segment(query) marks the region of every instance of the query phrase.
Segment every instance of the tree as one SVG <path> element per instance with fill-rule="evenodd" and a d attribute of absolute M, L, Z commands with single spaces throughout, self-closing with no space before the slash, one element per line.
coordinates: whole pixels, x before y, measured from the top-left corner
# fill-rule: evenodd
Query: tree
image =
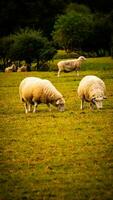
<path fill-rule="evenodd" d="M 27 27 L 37 29 L 35 30 L 41 29 L 44 33 L 45 35 L 49 37 L 51 32 L 53 28 L 53 26 L 57 16 L 63 14 L 68 4 L 75 2 L 75 0 L 48 0 L 50 1 L 44 0 L 18 0 L 20 1 L 15 0 L 11 0 L 3 1 L 5 0 L 0 0 L 0 36 L 6 36 L 12 33 L 13 33 L 21 28 L 23 28 Z M 76 4 L 77 2 L 81 7 L 81 3 L 89 7 L 93 13 L 99 12 L 104 13 L 110 13 L 113 8 L 113 0 L 107 1 L 109 0 L 76 0 Z M 86 13 L 86 9 L 82 8 Z"/>
<path fill-rule="evenodd" d="M 5 54 L 8 55 L 8 58 L 14 61 L 20 60 L 19 61 L 25 60 L 28 65 L 29 63 L 29 65 L 35 60 L 37 60 L 38 64 L 39 62 L 43 62 L 43 63 L 51 59 L 53 59 L 52 58 L 56 52 L 55 48 L 52 45 L 48 40 L 46 37 L 44 37 L 40 31 L 37 31 L 29 29 L 21 29 L 20 32 L 15 33 L 11 38 L 13 38 L 13 42 L 8 50 Z"/>
<path fill-rule="evenodd" d="M 93 32 L 91 37 L 92 37 L 90 41 L 87 42 L 89 42 L 88 46 L 89 45 L 91 49 L 92 49 L 96 52 L 98 56 L 104 56 L 106 55 L 106 51 L 110 56 L 111 46 L 111 39 L 113 31 L 113 22 L 112 17 L 113 19 L 113 13 L 109 13 L 109 15 L 103 15 L 99 13 L 97 13 L 94 15 L 93 26 Z"/>
<path fill-rule="evenodd" d="M 5 68 L 8 64 L 9 56 L 10 58 L 9 53 L 10 49 L 14 41 L 12 37 L 13 36 L 9 36 L 1 38 L 0 39 L 0 57 L 3 61 L 3 64 Z"/>
<path fill-rule="evenodd" d="M 113 59 L 113 36 L 112 34 L 111 41 L 111 55 Z"/>
<path fill-rule="evenodd" d="M 52 33 L 53 38 L 54 42 L 58 44 L 59 46 L 60 47 L 65 49 L 66 51 L 69 50 L 81 49 L 84 42 L 86 40 L 90 37 L 90 34 L 92 31 L 93 18 L 91 14 L 86 14 L 80 13 L 73 11 L 70 12 L 63 15 L 59 16 L 55 23 L 54 27 L 54 31 Z"/>
<path fill-rule="evenodd" d="M 82 4 L 74 3 L 70 3 L 66 6 L 65 13 L 70 13 L 68 12 L 74 11 L 79 13 L 88 14 L 89 13 L 90 15 L 91 11 L 90 8 L 87 6 Z"/>
<path fill-rule="evenodd" d="M 19 30 L 19 28 L 23 28 L 28 27 L 32 29 L 33 28 L 37 30 L 40 29 L 43 31 L 46 36 L 49 36 L 52 30 L 55 18 L 56 18 L 57 14 L 62 13 L 62 11 L 68 0 L 48 0 L 50 1 L 44 0 L 41 1 L 37 0 L 18 0 L 20 1 L 15 0 L 11 0 L 3 1 L 5 0 L 0 0 L 0 36 L 5 36 L 14 32 L 15 31 Z"/>
<path fill-rule="evenodd" d="M 94 13 L 96 12 L 105 13 L 103 14 L 111 12 L 112 9 L 113 11 L 113 0 L 107 1 L 109 0 L 76 0 L 77 3 L 86 5 L 87 6 L 91 8 L 92 12 L 94 12 Z M 73 1 L 75 0 L 71 0 Z"/>

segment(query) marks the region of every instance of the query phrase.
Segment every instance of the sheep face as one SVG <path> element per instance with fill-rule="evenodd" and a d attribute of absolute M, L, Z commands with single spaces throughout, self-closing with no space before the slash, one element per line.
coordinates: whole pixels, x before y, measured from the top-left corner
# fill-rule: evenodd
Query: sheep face
<path fill-rule="evenodd" d="M 60 100 L 59 98 L 56 102 L 56 107 L 57 107 L 59 111 L 63 112 L 65 109 L 64 104 L 65 106 L 65 101 L 62 97 Z"/>
<path fill-rule="evenodd" d="M 102 109 L 103 105 L 103 100 L 107 98 L 104 96 L 99 95 L 101 96 L 97 96 L 93 98 L 92 99 L 92 103 L 96 105 L 97 109 Z"/>
<path fill-rule="evenodd" d="M 103 97 L 96 97 L 98 98 L 93 98 L 92 101 L 92 103 L 96 105 L 97 109 L 101 109 L 103 107 L 102 103 L 103 105 Z"/>

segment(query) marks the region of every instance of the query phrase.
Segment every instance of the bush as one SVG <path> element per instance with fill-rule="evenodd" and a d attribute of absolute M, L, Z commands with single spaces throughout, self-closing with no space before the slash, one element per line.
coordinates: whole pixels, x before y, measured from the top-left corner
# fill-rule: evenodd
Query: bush
<path fill-rule="evenodd" d="M 82 56 L 89 57 L 97 57 L 97 56 L 96 52 L 90 51 L 92 52 L 88 52 L 81 50 L 73 52 L 70 52 L 68 53 L 63 50 L 58 50 L 54 57 L 52 58 L 57 59 L 72 59 L 77 58 L 82 55 Z"/>
<path fill-rule="evenodd" d="M 0 38 L 0 58 L 2 59 L 4 67 L 3 68 L 6 66 L 8 66 L 8 60 L 10 60 L 9 56 L 10 58 L 9 53 L 10 49 L 14 41 L 13 40 L 12 36 L 8 36 L 6 37 Z"/>
<path fill-rule="evenodd" d="M 72 51 L 76 49 L 81 49 L 82 46 L 85 41 L 89 38 L 91 33 L 93 29 L 92 30 L 93 24 L 93 16 L 90 14 L 76 13 L 78 12 L 72 11 L 70 12 L 60 16 L 59 17 L 56 21 L 54 26 L 54 30 L 52 33 L 53 39 L 55 43 L 59 45 L 59 47 L 65 49 L 66 51 L 70 50 Z"/>
<path fill-rule="evenodd" d="M 58 50 L 54 57 L 54 59 L 64 59 L 77 58 L 79 55 L 79 53 L 75 52 L 70 52 L 68 53 L 63 50 Z"/>
<path fill-rule="evenodd" d="M 56 52 L 56 50 L 53 46 L 51 42 L 49 42 L 47 38 L 43 36 L 41 32 L 40 31 L 36 31 L 31 29 L 21 29 L 21 30 L 13 35 L 12 34 L 13 42 L 8 50 L 8 56 L 11 60 L 15 61 L 18 60 L 20 61 L 25 60 L 27 64 L 31 64 L 34 60 L 37 60 L 38 65 L 40 64 L 38 63 L 43 63 L 47 62 L 47 61 L 52 59 Z M 4 53 L 7 55 L 7 52 Z"/>

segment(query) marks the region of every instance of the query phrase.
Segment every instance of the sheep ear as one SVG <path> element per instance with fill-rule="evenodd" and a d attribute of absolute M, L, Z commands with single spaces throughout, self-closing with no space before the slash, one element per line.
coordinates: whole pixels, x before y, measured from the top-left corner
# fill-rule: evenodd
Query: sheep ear
<path fill-rule="evenodd" d="M 92 98 L 92 102 L 95 103 L 96 98 Z"/>
<path fill-rule="evenodd" d="M 107 99 L 106 95 L 105 97 L 104 95 L 103 99 Z"/>
<path fill-rule="evenodd" d="M 60 101 L 61 100 L 57 100 L 56 103 L 56 105 L 58 105 Z"/>

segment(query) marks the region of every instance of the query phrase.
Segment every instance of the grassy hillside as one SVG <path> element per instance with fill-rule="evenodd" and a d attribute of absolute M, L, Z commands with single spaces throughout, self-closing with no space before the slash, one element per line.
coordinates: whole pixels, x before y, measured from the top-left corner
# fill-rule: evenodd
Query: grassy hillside
<path fill-rule="evenodd" d="M 83 200 L 111 200 L 113 197 L 113 62 L 110 58 L 92 59 L 87 59 L 87 62 L 83 64 L 79 77 L 76 77 L 76 72 L 66 73 L 62 73 L 60 78 L 57 77 L 57 72 L 36 72 L 14 73 L 0 73 L 0 135 L 1 141 L 0 145 L 1 149 L 0 173 L 0 188 L 1 192 L 0 199 L 3 200 Z M 21 80 L 27 76 L 35 76 L 49 79 L 64 96 L 66 103 L 66 108 L 65 112 L 58 112 L 56 108 L 52 106 L 52 110 L 50 113 L 46 105 L 39 105 L 39 112 L 26 114 L 24 112 L 24 108 L 19 99 L 18 88 Z M 103 109 L 99 111 L 95 110 L 91 111 L 87 102 L 83 111 L 80 110 L 80 100 L 77 95 L 77 88 L 81 78 L 88 74 L 93 74 L 98 76 L 104 80 L 107 88 L 107 100 L 104 101 Z"/>

